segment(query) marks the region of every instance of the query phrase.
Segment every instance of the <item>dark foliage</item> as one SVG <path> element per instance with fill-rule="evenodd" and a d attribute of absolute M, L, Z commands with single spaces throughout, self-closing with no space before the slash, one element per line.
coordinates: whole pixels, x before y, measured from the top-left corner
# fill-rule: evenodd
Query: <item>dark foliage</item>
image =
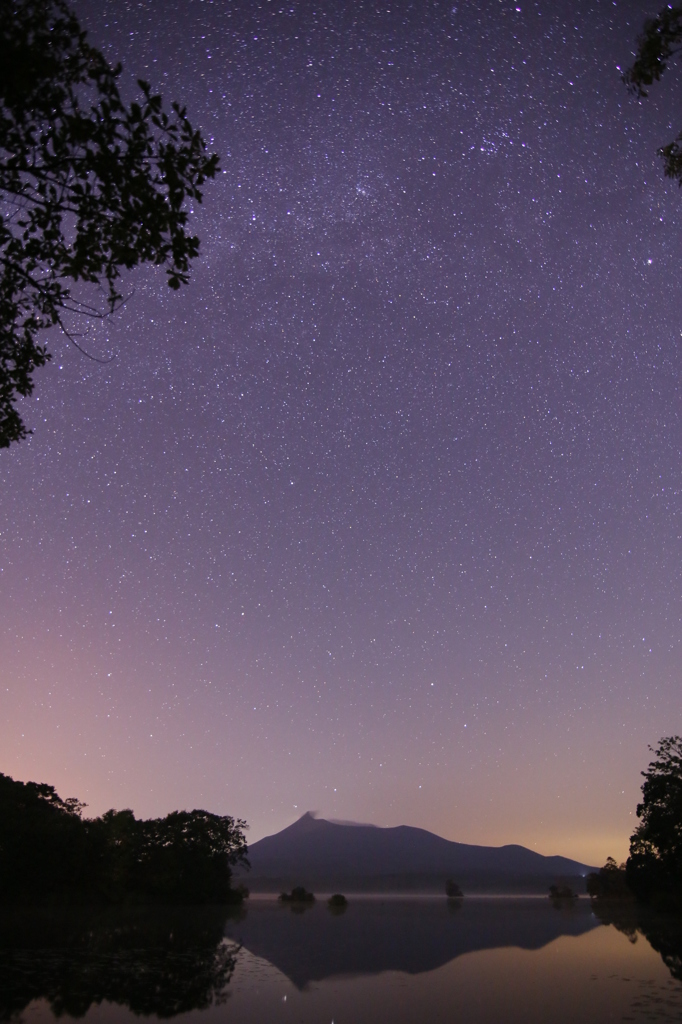
<path fill-rule="evenodd" d="M 0 775 L 0 903 L 39 903 L 68 901 L 90 871 L 90 851 L 87 834 L 80 814 L 83 806 L 74 800 L 62 800 L 52 787 L 44 784 L 16 782 L 6 775 Z"/>
<path fill-rule="evenodd" d="M 328 905 L 333 908 L 345 908 L 348 902 L 346 897 L 343 894 L 337 893 L 331 896 L 328 900 Z"/>
<path fill-rule="evenodd" d="M 279 898 L 279 901 L 293 903 L 312 903 L 315 901 L 315 897 L 313 893 L 308 891 L 302 886 L 297 886 L 292 889 L 290 893 L 282 892 Z"/>
<path fill-rule="evenodd" d="M 102 894 L 107 902 L 118 903 L 140 900 L 158 903 L 190 903 L 229 902 L 238 898 L 241 891 L 231 889 L 231 866 L 246 858 L 246 844 L 242 834 L 243 822 L 201 810 L 174 812 L 164 818 L 141 821 L 136 819 L 130 810 L 108 812 L 100 818 L 86 823 L 92 846 L 101 864 Z"/>
<path fill-rule="evenodd" d="M 682 52 L 682 6 L 670 6 L 663 9 L 656 17 L 645 21 L 642 33 L 637 42 L 636 58 L 633 64 L 623 75 L 623 79 L 630 90 L 637 98 L 642 99 L 648 95 L 647 88 L 659 80 L 673 58 Z M 658 150 L 658 154 L 663 158 L 665 175 L 675 180 L 682 186 L 682 131 L 673 141 Z"/>
<path fill-rule="evenodd" d="M 450 879 L 446 881 L 445 888 L 446 896 L 450 899 L 459 899 L 463 897 L 463 892 L 457 883 Z"/>
<path fill-rule="evenodd" d="M 609 857 L 604 865 L 599 871 L 588 874 L 586 882 L 587 893 L 593 898 L 600 899 L 631 899 L 633 894 L 627 883 L 625 864 L 618 865 L 614 859 Z"/>
<path fill-rule="evenodd" d="M 212 907 L 186 909 L 167 908 L 94 911 L 90 909 L 59 911 L 5 911 L 0 922 L 0 1021 L 17 1020 L 32 1001 L 46 998 L 55 1016 L 83 1017 L 91 1007 L 104 1001 L 128 1007 L 134 1014 L 166 1018 L 196 1009 L 205 1009 L 224 1000 L 236 960 L 237 946 L 222 942 L 228 909 Z"/>
<path fill-rule="evenodd" d="M 578 894 L 574 892 L 570 886 L 562 884 L 554 884 L 549 886 L 549 898 L 555 901 L 561 901 L 572 900 L 578 898 Z"/>
<path fill-rule="evenodd" d="M 201 810 L 174 812 L 161 819 L 137 820 L 131 810 L 110 811 L 98 819 L 82 819 L 82 805 L 74 800 L 62 801 L 51 786 L 18 782 L 0 773 L 0 904 L 128 903 L 191 904 L 239 902 L 247 892 L 242 888 L 231 888 L 231 868 L 238 863 L 248 864 L 243 821 Z"/>
<path fill-rule="evenodd" d="M 642 820 L 630 840 L 630 854 L 626 866 L 627 882 L 637 897 L 643 900 L 654 900 L 668 906 L 682 909 L 682 737 L 674 736 L 661 739 L 658 748 L 654 750 L 656 758 L 643 773 L 642 801 L 637 807 L 637 816 Z"/>
<path fill-rule="evenodd" d="M 185 110 L 173 102 L 170 116 L 145 81 L 139 80 L 140 101 L 125 105 L 116 86 L 121 67 L 110 67 L 101 53 L 90 45 L 76 18 L 62 0 L 4 0 L 0 6 L 0 448 L 22 439 L 28 432 L 16 407 L 16 398 L 33 393 L 33 372 L 50 357 L 38 340 L 40 330 L 59 324 L 72 339 L 76 336 L 65 324 L 63 314 L 102 317 L 113 311 L 124 301 L 119 289 L 120 272 L 148 262 L 165 267 L 171 289 L 188 281 L 189 263 L 198 253 L 199 239 L 187 231 L 186 199 L 202 201 L 201 185 L 218 172 L 218 156 L 207 155 L 204 140 L 188 121 Z M 83 299 L 83 287 L 92 286 L 102 297 L 101 305 Z"/>

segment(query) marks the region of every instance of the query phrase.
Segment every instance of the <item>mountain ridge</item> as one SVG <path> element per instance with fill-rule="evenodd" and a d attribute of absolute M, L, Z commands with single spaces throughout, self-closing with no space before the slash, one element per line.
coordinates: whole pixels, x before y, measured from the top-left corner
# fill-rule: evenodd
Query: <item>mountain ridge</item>
<path fill-rule="evenodd" d="M 300 884 L 322 888 L 354 887 L 359 891 L 373 887 L 383 890 L 441 890 L 446 878 L 451 877 L 478 890 L 546 891 L 551 881 L 570 880 L 584 890 L 584 876 L 595 868 L 569 858 L 543 855 L 515 843 L 492 847 L 454 842 L 421 828 L 404 825 L 385 828 L 368 824 L 331 822 L 308 812 L 276 834 L 262 838 L 248 848 L 251 870 L 249 884 L 255 891 Z"/>

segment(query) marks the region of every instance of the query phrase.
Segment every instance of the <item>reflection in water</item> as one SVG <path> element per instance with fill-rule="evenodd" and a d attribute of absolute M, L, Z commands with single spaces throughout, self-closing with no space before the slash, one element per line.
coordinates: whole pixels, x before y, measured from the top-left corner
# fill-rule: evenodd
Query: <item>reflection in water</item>
<path fill-rule="evenodd" d="M 286 905 L 290 913 L 301 916 L 313 908 L 314 904 L 310 902 L 292 902 Z"/>
<path fill-rule="evenodd" d="M 369 1024 L 390 1019 L 391 1024 L 452 1024 L 453 1020 L 476 1024 L 576 1024 L 603 1024 L 606 1020 L 671 1024 L 682 1022 L 682 986 L 672 978 L 659 955 L 642 936 L 634 944 L 617 929 L 603 926 L 587 899 L 553 902 L 548 899 L 479 899 L 467 897 L 455 908 L 447 900 L 350 898 L 345 915 L 334 918 L 320 902 L 302 918 L 295 918 L 271 901 L 252 900 L 240 922 L 227 922 L 227 934 L 244 943 L 224 1019 L 240 1024 L 314 1024 L 330 1020 Z"/>
<path fill-rule="evenodd" d="M 206 908 L 111 911 L 36 911 L 0 920 L 0 1020 L 17 1022 L 23 1013 L 28 1024 L 50 1024 L 53 1015 L 86 1019 L 89 1024 L 133 1024 L 142 1016 L 170 1017 L 191 1010 L 204 1010 L 203 1024 L 314 1024 L 331 1020 L 370 1024 L 389 1019 L 392 1024 L 452 1024 L 453 1019 L 473 1024 L 570 1024 L 602 1024 L 607 1020 L 680 1022 L 682 1013 L 682 923 L 646 912 L 634 905 L 591 906 L 588 900 L 562 901 L 555 908 L 549 899 L 468 899 L 455 902 L 444 899 L 351 899 L 339 915 L 321 899 L 301 914 L 276 901 L 254 900 L 228 917 L 224 909 Z"/>
<path fill-rule="evenodd" d="M 632 943 L 636 942 L 639 935 L 643 935 L 654 950 L 658 952 L 674 978 L 682 982 L 682 918 L 653 912 L 650 908 L 631 902 L 616 901 L 604 902 L 595 900 L 594 909 L 600 921 L 605 924 L 611 924 L 619 931 L 626 935 Z"/>
<path fill-rule="evenodd" d="M 538 949 L 562 935 L 580 935 L 599 925 L 587 900 L 572 901 L 558 913 L 547 900 L 445 900 L 351 899 L 345 913 L 337 918 L 326 906 L 312 905 L 302 920 L 291 914 L 288 907 L 265 901 L 253 901 L 238 922 L 227 922 L 226 934 L 256 955 L 272 963 L 300 989 L 310 982 L 340 975 L 374 974 L 390 970 L 414 974 L 430 971 L 466 953 L 503 946 Z"/>
<path fill-rule="evenodd" d="M 328 904 L 327 909 L 330 914 L 335 917 L 341 916 L 345 914 L 347 910 L 347 904 L 342 905 Z"/>
<path fill-rule="evenodd" d="M 205 907 L 95 911 L 87 910 L 14 912 L 0 922 L 0 1021 L 16 1017 L 35 999 L 46 999 L 56 1016 L 82 1017 L 92 1005 L 107 1001 L 124 1006 L 136 1013 L 169 1017 L 194 1009 L 204 1009 L 223 1000 L 236 963 L 236 946 L 223 940 L 227 909 Z"/>

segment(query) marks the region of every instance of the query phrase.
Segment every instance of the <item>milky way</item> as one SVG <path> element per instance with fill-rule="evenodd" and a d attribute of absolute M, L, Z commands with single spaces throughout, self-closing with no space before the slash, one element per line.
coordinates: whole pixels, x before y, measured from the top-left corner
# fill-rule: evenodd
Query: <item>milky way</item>
<path fill-rule="evenodd" d="M 55 357 L 24 407 L 33 437 L 0 455 L 0 751 L 0 771 L 45 782 L 88 801 L 92 813 L 126 805 L 147 816 L 194 805 L 246 817 L 254 840 L 311 808 L 331 817 L 420 825 L 462 842 L 515 842 L 592 861 L 625 854 L 649 743 L 682 729 L 680 414 L 679 374 L 682 363 L 681 192 L 663 174 L 655 151 L 681 129 L 679 74 L 671 71 L 640 105 L 619 80 L 649 7 L 640 3 L 279 3 L 82 0 L 75 7 L 94 44 L 124 65 L 123 88 L 146 76 L 167 100 L 180 99 L 221 160 L 222 173 L 192 217 L 203 244 L 188 287 L 172 294 L 162 272 L 146 271 L 127 282 L 131 298 L 112 322 L 91 325 L 81 343 L 107 364 L 90 361 L 55 333 L 48 342 Z"/>

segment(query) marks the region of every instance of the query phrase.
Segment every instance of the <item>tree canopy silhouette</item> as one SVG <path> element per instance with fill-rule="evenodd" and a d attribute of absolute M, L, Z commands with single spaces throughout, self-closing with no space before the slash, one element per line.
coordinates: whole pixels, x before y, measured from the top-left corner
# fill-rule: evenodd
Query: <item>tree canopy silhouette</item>
<path fill-rule="evenodd" d="M 83 819 L 83 805 L 74 799 L 62 800 L 51 786 L 31 782 L 23 783 L 0 773 L 0 904 L 31 905 L 86 903 L 113 905 L 134 904 L 197 904 L 241 902 L 245 890 L 231 887 L 231 869 L 238 864 L 248 864 L 244 821 L 199 810 L 174 812 L 161 819 L 137 820 L 131 810 L 109 811 L 99 818 Z"/>
<path fill-rule="evenodd" d="M 111 810 L 98 819 L 85 822 L 93 851 L 100 866 L 99 894 L 109 903 L 141 902 L 202 904 L 231 902 L 239 899 L 240 891 L 231 888 L 231 867 L 238 863 L 246 863 L 247 846 L 243 833 L 245 823 L 228 816 L 219 816 L 203 810 L 176 811 L 160 819 L 137 820 L 131 810 L 117 811 Z"/>
<path fill-rule="evenodd" d="M 654 752 L 655 758 L 643 774 L 645 780 L 642 786 L 642 801 L 637 807 L 637 815 L 641 820 L 630 840 L 630 854 L 626 868 L 628 883 L 639 899 L 649 899 L 664 896 L 667 901 L 682 907 L 682 736 L 663 737 Z"/>
<path fill-rule="evenodd" d="M 639 99 L 646 98 L 648 94 L 647 87 L 659 81 L 672 60 L 682 52 L 682 6 L 674 6 L 670 5 L 662 10 L 656 17 L 645 21 L 642 32 L 637 41 L 637 48 L 635 60 L 632 65 L 623 75 L 623 80 L 633 94 Z M 673 141 L 661 147 L 657 152 L 663 158 L 665 175 L 677 181 L 682 187 L 682 131 Z"/>
<path fill-rule="evenodd" d="M 186 199 L 202 201 L 201 185 L 218 172 L 218 155 L 208 155 L 203 137 L 188 121 L 185 109 L 172 102 L 170 115 L 145 81 L 138 80 L 141 100 L 125 104 L 116 85 L 122 66 L 111 67 L 101 53 L 89 44 L 77 19 L 62 0 L 6 0 L 0 6 L 0 447 L 7 447 L 29 433 L 16 406 L 16 398 L 33 393 L 33 372 L 51 357 L 38 338 L 40 331 L 58 324 L 73 341 L 76 335 L 64 316 L 104 317 L 121 305 L 120 278 L 122 270 L 149 263 L 165 267 L 169 286 L 176 289 L 188 281 L 189 263 L 199 252 L 199 239 L 187 231 Z M 93 300 L 88 285 L 99 293 Z"/>
<path fill-rule="evenodd" d="M 614 858 L 608 856 L 605 865 L 597 872 L 592 872 L 588 874 L 586 882 L 586 889 L 590 897 L 597 899 L 632 899 L 633 894 L 627 884 L 625 864 L 618 865 Z"/>
<path fill-rule="evenodd" d="M 81 817 L 82 805 L 76 800 L 62 800 L 51 786 L 44 784 L 16 782 L 8 776 L 0 774 L 0 877 L 3 881 L 0 890 L 0 903 L 44 903 L 54 900 L 64 901 L 88 872 L 87 839 Z"/>

